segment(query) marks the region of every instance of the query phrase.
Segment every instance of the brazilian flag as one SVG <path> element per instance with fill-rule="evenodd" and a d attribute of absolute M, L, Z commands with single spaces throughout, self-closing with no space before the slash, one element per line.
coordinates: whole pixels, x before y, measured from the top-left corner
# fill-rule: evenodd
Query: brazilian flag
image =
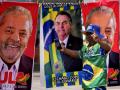
<path fill-rule="evenodd" d="M 64 67 L 60 53 L 60 52 L 56 47 L 55 39 L 58 39 L 58 37 L 55 31 L 54 26 L 54 21 L 56 16 L 59 11 L 64 11 L 62 10 L 69 12 L 75 10 L 80 10 L 80 6 L 78 5 L 74 5 L 70 6 L 69 4 L 67 5 L 68 4 L 59 7 L 59 5 L 57 6 L 51 7 L 50 4 L 48 8 L 48 5 L 42 4 L 42 21 L 43 29 L 42 27 L 43 32 L 44 46 L 44 66 L 46 82 L 46 86 L 47 88 L 52 87 L 66 86 L 73 85 L 79 85 L 80 83 L 80 81 L 78 77 L 76 77 L 81 75 L 81 73 L 76 72 L 70 73 L 66 73 Z M 71 78 L 73 77 L 76 76 L 75 80 L 73 82 L 69 82 L 69 81 L 64 83 L 59 81 L 56 82 L 55 78 L 57 77 L 60 78 Z"/>
<path fill-rule="evenodd" d="M 104 53 L 104 51 L 101 47 L 100 49 L 100 45 L 98 43 L 96 44 L 90 49 L 86 46 L 83 47 L 81 53 L 84 61 L 83 62 L 82 82 L 82 86 L 84 89 L 85 90 L 97 90 L 97 88 L 106 86 L 106 79 L 107 81 L 106 74 L 107 74 L 106 67 L 106 55 L 102 53 Z M 102 90 L 106 90 L 104 89 L 99 89 Z"/>

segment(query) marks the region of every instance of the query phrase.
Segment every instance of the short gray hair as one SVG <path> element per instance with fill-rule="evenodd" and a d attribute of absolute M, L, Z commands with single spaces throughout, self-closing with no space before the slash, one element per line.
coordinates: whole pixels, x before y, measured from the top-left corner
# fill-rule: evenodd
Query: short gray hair
<path fill-rule="evenodd" d="M 93 15 L 97 12 L 103 12 L 111 15 L 111 19 L 113 19 L 114 25 L 113 26 L 115 30 L 116 28 L 116 20 L 113 9 L 109 7 L 103 6 L 99 6 L 101 7 L 97 7 L 91 10 L 86 19 L 86 27 L 90 24 L 90 20 Z"/>
<path fill-rule="evenodd" d="M 8 8 L 0 15 L 0 26 L 2 24 L 3 20 L 7 14 L 9 14 L 11 12 L 15 11 L 19 11 L 23 13 L 25 15 L 26 15 L 29 21 L 29 24 L 30 28 L 29 26 L 31 32 L 33 27 L 32 24 L 33 24 L 32 19 L 32 18 L 31 14 L 29 10 L 21 6 L 12 6 Z"/>

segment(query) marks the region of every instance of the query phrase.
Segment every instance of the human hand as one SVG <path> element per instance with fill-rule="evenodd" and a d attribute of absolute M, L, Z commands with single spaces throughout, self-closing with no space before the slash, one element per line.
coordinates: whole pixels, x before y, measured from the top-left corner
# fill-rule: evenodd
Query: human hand
<path fill-rule="evenodd" d="M 93 33 L 91 36 L 95 42 L 100 44 L 100 48 L 101 46 L 107 53 L 111 48 L 111 46 L 109 42 L 107 42 L 109 41 L 104 38 L 100 38 L 96 33 Z"/>
<path fill-rule="evenodd" d="M 63 43 L 61 43 L 61 47 L 60 51 L 65 52 L 65 44 Z"/>

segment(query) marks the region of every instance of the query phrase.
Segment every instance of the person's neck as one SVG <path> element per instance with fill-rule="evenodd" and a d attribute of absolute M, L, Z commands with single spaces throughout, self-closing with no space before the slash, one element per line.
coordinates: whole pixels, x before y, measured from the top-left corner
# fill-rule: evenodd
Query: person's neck
<path fill-rule="evenodd" d="M 8 69 L 10 69 L 14 63 L 6 63 L 6 64 L 8 67 Z"/>
<path fill-rule="evenodd" d="M 88 45 L 88 49 L 89 48 L 95 45 L 97 43 L 89 43 Z"/>
<path fill-rule="evenodd" d="M 15 62 L 11 63 L 9 63 L 2 59 L 4 63 L 8 66 L 8 71 L 10 69 Z"/>
<path fill-rule="evenodd" d="M 61 41 L 63 41 L 68 37 L 66 36 L 62 37 L 59 37 L 60 42 Z"/>
<path fill-rule="evenodd" d="M 65 40 L 65 38 L 61 38 L 58 40 L 63 41 Z"/>

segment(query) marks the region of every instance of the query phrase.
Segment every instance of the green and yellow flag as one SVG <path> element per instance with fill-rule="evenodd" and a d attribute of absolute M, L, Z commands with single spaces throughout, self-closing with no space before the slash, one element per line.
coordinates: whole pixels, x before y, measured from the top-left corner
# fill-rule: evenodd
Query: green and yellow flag
<path fill-rule="evenodd" d="M 83 75 L 82 80 L 82 87 L 86 90 L 92 90 L 92 88 L 94 88 L 102 86 L 106 86 L 106 79 L 107 81 L 106 75 L 107 77 L 106 73 L 107 75 L 106 66 L 106 55 L 101 55 L 101 53 L 103 50 L 102 51 L 99 44 L 97 44 L 93 46 L 92 49 L 87 49 L 89 48 L 85 47 L 82 48 L 82 52 L 81 53 L 84 61 L 83 62 L 83 68 L 82 72 L 83 70 L 82 74 L 83 73 L 82 77 Z"/>

